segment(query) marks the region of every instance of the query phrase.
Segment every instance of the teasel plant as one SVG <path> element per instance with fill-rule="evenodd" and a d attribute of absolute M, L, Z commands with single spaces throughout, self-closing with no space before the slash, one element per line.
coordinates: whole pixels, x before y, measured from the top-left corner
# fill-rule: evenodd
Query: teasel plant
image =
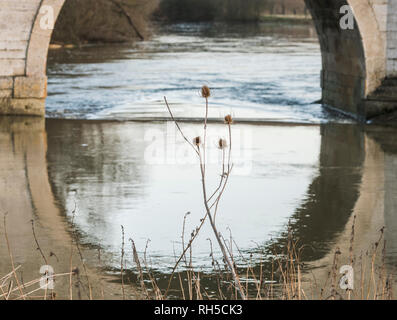
<path fill-rule="evenodd" d="M 213 192 L 209 193 L 207 184 L 206 165 L 207 137 L 209 102 L 211 95 L 211 91 L 209 87 L 205 85 L 201 89 L 201 97 L 205 99 L 205 112 L 202 137 L 198 136 L 190 140 L 186 136 L 174 115 L 166 97 L 164 97 L 165 104 L 172 120 L 183 138 L 191 147 L 198 158 L 201 178 L 202 196 L 205 209 L 205 214 L 201 221 L 199 226 L 195 229 L 191 235 L 190 241 L 186 245 L 183 245 L 183 252 L 177 260 L 175 264 L 164 296 L 166 296 L 170 288 L 173 276 L 179 264 L 184 258 L 187 252 L 191 247 L 193 242 L 196 238 L 205 222 L 208 219 L 222 255 L 225 264 L 232 277 L 235 289 L 242 300 L 247 300 L 247 294 L 240 280 L 234 259 L 230 249 L 227 244 L 225 239 L 219 231 L 215 221 L 219 206 L 220 201 L 226 188 L 233 166 L 231 162 L 232 140 L 232 132 L 231 128 L 233 120 L 231 115 L 226 115 L 224 119 L 225 124 L 228 130 L 228 140 L 220 138 L 218 142 L 218 147 L 222 153 L 222 170 L 219 183 Z"/>

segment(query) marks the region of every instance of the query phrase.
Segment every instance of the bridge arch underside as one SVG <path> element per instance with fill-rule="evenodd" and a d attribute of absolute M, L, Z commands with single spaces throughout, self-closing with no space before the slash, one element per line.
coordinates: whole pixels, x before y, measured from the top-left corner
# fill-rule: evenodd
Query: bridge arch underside
<path fill-rule="evenodd" d="M 314 20 L 318 35 L 322 53 L 322 70 L 321 74 L 322 100 L 324 104 L 335 108 L 349 114 L 363 118 L 367 118 L 367 111 L 364 99 L 379 86 L 385 76 L 386 52 L 385 40 L 386 36 L 386 21 L 384 33 L 382 32 L 373 3 L 386 6 L 388 0 L 305 0 Z M 46 66 L 48 49 L 51 38 L 52 30 L 42 28 L 41 23 L 48 12 L 46 8 L 53 7 L 54 19 L 58 17 L 65 0 L 31 0 L 16 4 L 10 0 L 0 0 L 1 7 L 4 12 L 9 10 L 8 15 L 14 14 L 16 18 L 7 23 L 5 35 L 0 24 L 0 58 L 2 58 L 2 46 L 9 46 L 9 38 L 17 34 L 23 41 L 19 42 L 20 50 L 17 64 L 10 64 L 10 61 L 0 59 L 0 114 L 44 115 L 45 99 L 47 92 Z M 340 8 L 344 5 L 351 5 L 355 16 L 354 30 L 341 30 L 340 25 Z M 27 23 L 21 24 L 17 18 L 17 14 L 24 14 L 23 20 Z"/>
<path fill-rule="evenodd" d="M 317 32 L 321 48 L 322 58 L 321 85 L 322 89 L 322 103 L 345 113 L 361 119 L 367 119 L 368 115 L 365 104 L 366 97 L 380 85 L 385 75 L 385 44 L 384 40 L 385 34 L 381 32 L 378 20 L 374 11 L 374 6 L 369 1 L 355 0 L 305 0 L 312 15 Z M 354 29 L 342 29 L 340 23 L 342 15 L 339 10 L 346 5 L 350 6 L 354 14 Z"/>

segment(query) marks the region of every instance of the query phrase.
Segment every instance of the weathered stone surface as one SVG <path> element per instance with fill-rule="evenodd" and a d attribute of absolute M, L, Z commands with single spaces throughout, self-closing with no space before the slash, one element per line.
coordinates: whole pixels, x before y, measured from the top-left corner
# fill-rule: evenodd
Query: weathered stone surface
<path fill-rule="evenodd" d="M 14 84 L 14 98 L 46 98 L 47 92 L 47 77 L 15 77 Z"/>
<path fill-rule="evenodd" d="M 7 76 L 24 75 L 25 73 L 25 60 L 23 59 L 13 59 L 7 58 L 9 59 L 0 59 L 0 77 Z"/>
<path fill-rule="evenodd" d="M 391 119 L 390 116 L 393 115 L 392 117 L 396 120 L 397 101 L 367 100 L 365 103 L 366 118 L 370 120 L 375 119 L 379 120 L 382 119 L 386 120 L 387 119 Z"/>
<path fill-rule="evenodd" d="M 393 103 L 381 101 L 365 103 L 368 96 L 372 96 L 373 92 L 382 85 L 383 80 L 397 65 L 393 59 L 396 51 L 389 48 L 397 47 L 397 33 L 392 30 L 393 21 L 397 19 L 397 2 L 392 0 L 371 0 L 367 1 L 357 0 L 344 0 L 322 1 L 320 6 L 318 0 L 305 0 L 314 18 L 320 41 L 323 60 L 323 67 L 321 83 L 323 91 L 323 103 L 337 108 L 358 118 L 365 119 L 377 112 L 383 112 L 390 109 Z M 339 23 L 341 15 L 339 9 L 345 5 L 349 5 L 353 10 L 355 21 L 354 30 L 341 30 Z"/>
<path fill-rule="evenodd" d="M 0 90 L 7 89 L 12 89 L 13 87 L 13 78 L 11 77 L 0 77 Z"/>
<path fill-rule="evenodd" d="M 387 17 L 387 76 L 392 77 L 396 77 L 397 75 L 397 16 L 397 2 L 395 1 L 389 0 L 388 6 Z"/>
<path fill-rule="evenodd" d="M 2 98 L 4 99 L 0 99 L 0 114 L 5 115 L 25 115 L 40 116 L 44 116 L 45 112 L 45 99 L 7 99 Z"/>
<path fill-rule="evenodd" d="M 44 75 L 46 71 L 47 54 L 50 41 L 55 22 L 63 5 L 65 0 L 43 0 L 40 5 L 37 15 L 32 27 L 29 44 L 26 57 L 26 75 L 40 77 Z M 50 21 L 48 19 L 50 16 L 54 19 L 53 24 L 45 23 Z M 49 13 L 48 8 L 51 8 Z"/>
<path fill-rule="evenodd" d="M 11 98 L 12 96 L 12 89 L 0 89 L 0 99 L 5 98 Z"/>

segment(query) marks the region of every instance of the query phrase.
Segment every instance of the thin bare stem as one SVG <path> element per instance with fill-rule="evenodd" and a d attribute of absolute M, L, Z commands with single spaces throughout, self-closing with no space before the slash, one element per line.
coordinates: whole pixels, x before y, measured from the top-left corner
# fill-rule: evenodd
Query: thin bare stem
<path fill-rule="evenodd" d="M 124 273 L 123 275 L 124 267 L 124 250 L 125 240 L 124 229 L 123 225 L 121 225 L 122 237 L 121 257 L 121 262 L 120 260 L 121 266 L 121 280 L 122 294 L 123 300 L 125 300 L 125 296 L 124 279 Z"/>
<path fill-rule="evenodd" d="M 166 98 L 165 96 L 164 99 L 167 108 L 172 119 L 180 133 L 184 139 L 193 149 L 196 153 L 198 156 L 198 152 L 195 146 L 187 138 L 184 134 L 178 123 L 174 117 L 170 107 Z"/>
<path fill-rule="evenodd" d="M 16 273 L 16 271 L 12 253 L 11 250 L 9 241 L 8 237 L 6 219 L 7 213 L 5 213 L 3 222 L 4 224 L 4 229 L 5 237 L 7 245 L 8 252 L 12 267 L 13 274 L 17 284 L 19 290 L 22 296 L 24 295 L 23 291 L 22 290 L 20 282 Z M 25 298 L 24 299 L 25 301 Z"/>

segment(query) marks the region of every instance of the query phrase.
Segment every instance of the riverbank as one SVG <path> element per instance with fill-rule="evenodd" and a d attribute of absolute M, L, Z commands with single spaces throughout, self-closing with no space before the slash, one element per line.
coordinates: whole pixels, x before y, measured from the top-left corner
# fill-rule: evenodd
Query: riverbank
<path fill-rule="evenodd" d="M 309 25 L 313 25 L 313 21 L 311 16 L 309 15 L 264 15 L 260 17 L 259 22 L 264 23 L 268 23 L 287 24 L 292 24 Z"/>
<path fill-rule="evenodd" d="M 116 0 L 67 0 L 64 5 L 57 20 L 52 37 L 52 44 L 79 44 L 100 42 L 101 43 L 115 43 L 130 42 L 140 40 L 144 40 L 150 37 L 150 32 L 149 27 L 152 14 L 158 5 L 159 0 L 148 0 L 144 1 L 136 0 L 128 0 L 124 1 Z"/>
<path fill-rule="evenodd" d="M 287 3 L 283 0 L 279 0 L 274 3 L 270 1 L 259 4 L 255 1 L 248 0 L 243 1 L 237 0 L 230 2 L 222 0 L 200 2 L 187 0 L 182 1 L 178 0 L 152 0 L 148 1 L 128 0 L 123 2 L 118 0 L 70 0 L 65 3 L 57 20 L 52 38 L 52 48 L 58 48 L 69 44 L 79 45 L 87 43 L 116 43 L 131 42 L 149 39 L 151 35 L 151 24 L 162 22 L 172 23 L 181 22 L 208 22 L 212 21 L 236 23 L 270 22 L 277 23 L 309 23 L 310 18 L 302 0 L 291 0 Z"/>

